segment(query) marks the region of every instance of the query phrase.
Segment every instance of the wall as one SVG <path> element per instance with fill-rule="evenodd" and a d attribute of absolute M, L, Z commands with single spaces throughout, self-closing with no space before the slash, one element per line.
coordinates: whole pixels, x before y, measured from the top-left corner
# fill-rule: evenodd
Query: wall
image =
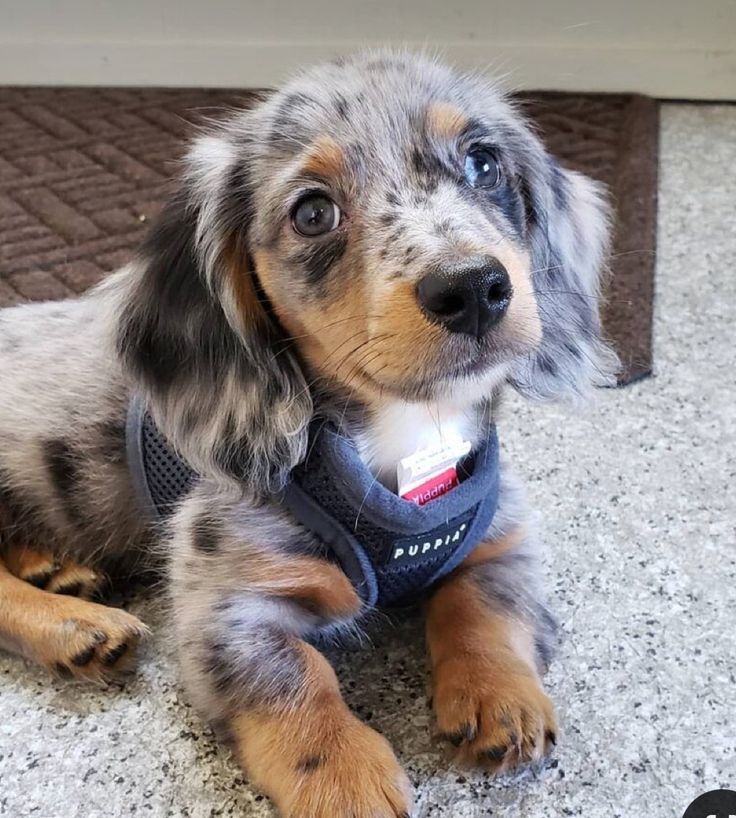
<path fill-rule="evenodd" d="M 736 99 L 736 2 L 732 0 L 619 0 L 467 0 L 458 3 L 447 0 L 264 0 L 255 3 L 244 0 L 26 0 L 0 0 L 0 84 L 62 84 L 264 86 L 275 84 L 298 65 L 364 46 L 389 42 L 404 43 L 414 47 L 431 46 L 460 64 L 488 67 L 508 75 L 508 83 L 516 87 L 608 91 L 636 90 L 663 97 Z"/>

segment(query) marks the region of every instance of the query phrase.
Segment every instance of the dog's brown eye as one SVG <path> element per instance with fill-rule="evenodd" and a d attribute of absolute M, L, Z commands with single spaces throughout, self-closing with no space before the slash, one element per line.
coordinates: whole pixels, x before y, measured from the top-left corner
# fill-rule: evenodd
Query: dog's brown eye
<path fill-rule="evenodd" d="M 478 148 L 469 151 L 465 158 L 464 165 L 464 171 L 466 179 L 470 185 L 474 187 L 491 188 L 497 186 L 501 180 L 501 170 L 497 158 L 488 150 Z"/>
<path fill-rule="evenodd" d="M 301 199 L 294 209 L 292 216 L 292 222 L 295 229 L 299 234 L 306 236 L 318 236 L 334 230 L 339 226 L 341 213 L 337 205 L 329 198 L 320 194 L 312 194 Z"/>

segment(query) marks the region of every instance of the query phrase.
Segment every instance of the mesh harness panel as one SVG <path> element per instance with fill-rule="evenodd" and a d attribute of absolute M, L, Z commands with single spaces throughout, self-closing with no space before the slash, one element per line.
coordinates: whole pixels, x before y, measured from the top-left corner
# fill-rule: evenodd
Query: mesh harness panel
<path fill-rule="evenodd" d="M 282 495 L 276 499 L 324 543 L 333 559 L 341 566 L 367 605 L 389 606 L 408 603 L 458 565 L 485 535 L 496 511 L 498 496 L 498 441 L 494 427 L 487 440 L 459 465 L 460 483 L 455 489 L 421 507 L 405 500 L 378 483 L 360 459 L 352 442 L 338 434 L 334 428 L 321 422 L 312 426 L 307 458 L 291 472 L 291 479 Z M 128 460 L 133 478 L 146 509 L 157 519 L 166 518 L 191 489 L 199 477 L 174 451 L 138 398 L 130 404 L 127 427 Z"/>
<path fill-rule="evenodd" d="M 128 465 L 140 499 L 146 512 L 155 519 L 164 519 L 172 513 L 175 507 L 189 492 L 196 482 L 197 474 L 177 454 L 156 425 L 141 399 L 133 398 L 129 405 L 126 427 L 126 444 Z"/>

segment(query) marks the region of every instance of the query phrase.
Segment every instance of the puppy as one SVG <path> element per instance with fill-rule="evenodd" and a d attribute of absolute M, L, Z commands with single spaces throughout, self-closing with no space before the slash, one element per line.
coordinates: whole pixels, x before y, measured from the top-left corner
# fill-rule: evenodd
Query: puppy
<path fill-rule="evenodd" d="M 607 246 L 607 213 L 597 184 L 556 164 L 517 110 L 492 83 L 408 54 L 366 54 L 308 70 L 252 109 L 234 114 L 193 141 L 176 191 L 132 262 L 84 297 L 71 301 L 17 306 L 0 312 L 0 554 L 0 644 L 66 676 L 99 681 L 128 666 L 145 626 L 128 613 L 89 601 L 105 571 L 146 567 L 164 547 L 179 656 L 188 694 L 207 719 L 227 734 L 247 774 L 289 818 L 375 818 L 410 814 L 409 784 L 386 740 L 353 716 L 342 700 L 333 670 L 314 645 L 319 636 L 353 625 L 373 607 L 426 599 L 426 628 L 437 726 L 466 759 L 498 772 L 539 758 L 555 744 L 556 716 L 540 680 L 554 643 L 554 625 L 540 590 L 537 561 L 521 494 L 506 464 L 498 465 L 495 422 L 499 397 L 507 385 L 534 400 L 584 396 L 595 384 L 608 383 L 617 361 L 601 339 L 598 312 L 599 277 Z M 399 460 L 458 438 L 472 445 L 460 468 L 460 486 L 420 509 L 395 495 Z"/>

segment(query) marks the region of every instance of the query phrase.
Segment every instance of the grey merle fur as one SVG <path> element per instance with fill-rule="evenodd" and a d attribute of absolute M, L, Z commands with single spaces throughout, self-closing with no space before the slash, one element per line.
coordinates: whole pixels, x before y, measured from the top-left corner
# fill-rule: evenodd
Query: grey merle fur
<path fill-rule="evenodd" d="M 285 331 L 282 318 L 309 308 L 318 314 L 348 292 L 360 306 L 381 286 L 414 286 L 419 277 L 488 229 L 526 255 L 543 334 L 535 348 L 510 356 L 499 380 L 475 401 L 473 435 L 482 434 L 489 406 L 506 384 L 535 399 L 585 396 L 596 383 L 609 382 L 616 362 L 601 336 L 598 300 L 607 244 L 607 210 L 601 191 L 591 182 L 560 168 L 511 104 L 492 83 L 407 54 L 382 53 L 337 61 L 308 71 L 249 111 L 233 113 L 198 137 L 186 159 L 178 188 L 132 262 L 84 298 L 59 304 L 23 305 L 0 312 L 0 548 L 35 531 L 63 551 L 96 563 L 153 564 L 160 553 L 166 555 L 174 632 L 188 693 L 208 719 L 225 726 L 238 708 L 293 702 L 303 679 L 298 640 L 349 630 L 363 611 L 338 615 L 322 610 L 311 595 L 280 598 L 279 571 L 256 586 L 247 569 L 261 560 L 320 559 L 325 553 L 273 498 L 306 454 L 308 425 L 317 417 L 330 419 L 355 440 L 371 435 L 372 410 L 337 376 L 317 372 L 303 359 L 298 336 Z M 141 519 L 126 466 L 123 430 L 131 393 L 143 394 L 161 430 L 203 478 L 162 532 Z M 540 666 L 549 663 L 556 631 L 543 599 L 532 533 L 512 552 L 472 573 L 488 607 L 524 620 L 533 632 Z M 306 182 L 297 172 L 303 151 L 327 133 L 345 156 L 346 176 L 333 185 L 347 216 L 336 234 L 301 244 L 289 228 L 289 208 Z M 471 190 L 462 182 L 462 151 L 477 143 L 495 152 L 504 172 L 495 190 Z M 528 515 L 519 490 L 504 464 L 498 512 L 487 537 L 500 539 L 524 523 Z M 426 112 L 436 100 L 457 107 L 469 123 L 455 144 L 442 144 L 425 132 Z M 272 291 L 255 269 L 259 252 L 272 259 Z M 405 397 L 435 396 L 430 383 L 425 393 L 408 386 Z M 314 754 L 304 753 L 303 772 L 316 771 Z M 250 293 L 250 312 L 242 313 L 243 292 Z M 460 395 L 476 381 L 457 382 Z M 411 361 L 424 362 L 420 349 Z"/>

